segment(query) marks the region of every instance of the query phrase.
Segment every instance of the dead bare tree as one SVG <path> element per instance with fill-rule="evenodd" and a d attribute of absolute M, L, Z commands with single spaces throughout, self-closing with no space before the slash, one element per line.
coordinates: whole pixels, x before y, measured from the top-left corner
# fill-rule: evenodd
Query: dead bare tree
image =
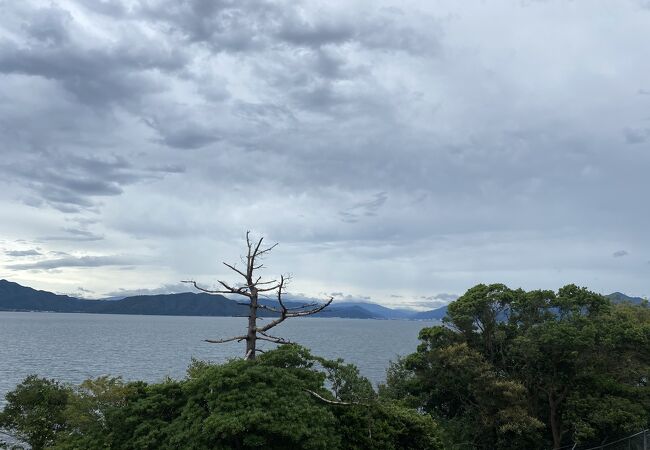
<path fill-rule="evenodd" d="M 309 316 L 318 313 L 331 304 L 333 296 L 323 303 L 306 303 L 298 306 L 286 307 L 282 297 L 286 292 L 286 286 L 290 277 L 282 275 L 277 279 L 265 281 L 256 272 L 264 267 L 260 259 L 276 247 L 277 243 L 262 249 L 263 237 L 254 244 L 250 238 L 250 231 L 246 231 L 247 256 L 245 260 L 246 266 L 245 270 L 238 269 L 235 264 L 222 263 L 243 278 L 245 282 L 234 285 L 218 280 L 223 289 L 213 290 L 202 288 L 193 280 L 183 280 L 184 283 L 192 284 L 196 289 L 209 294 L 236 294 L 247 298 L 247 300 L 237 304 L 249 306 L 247 334 L 219 340 L 206 339 L 206 342 L 215 343 L 237 342 L 246 341 L 245 359 L 253 360 L 260 351 L 257 347 L 257 340 L 267 341 L 277 344 L 292 344 L 288 340 L 271 335 L 267 332 L 289 318 Z M 258 312 L 259 308 L 275 314 L 274 318 L 268 323 L 258 327 Z M 259 303 L 260 295 L 267 296 L 274 294 L 277 300 L 277 306 Z"/>

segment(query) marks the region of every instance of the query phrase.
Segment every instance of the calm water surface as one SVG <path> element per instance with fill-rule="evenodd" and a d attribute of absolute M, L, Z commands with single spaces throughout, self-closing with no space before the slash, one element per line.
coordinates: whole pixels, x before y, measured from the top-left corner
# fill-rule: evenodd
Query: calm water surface
<path fill-rule="evenodd" d="M 218 362 L 243 355 L 243 343 L 211 344 L 201 341 L 206 338 L 219 339 L 244 333 L 246 319 L 229 317 L 205 317 L 151 316 L 0 312 L 0 404 L 4 403 L 4 395 L 30 373 L 77 384 L 87 378 L 109 374 L 131 380 L 159 381 L 165 377 L 182 378 L 192 357 Z M 274 329 L 274 334 L 298 342 L 312 350 L 314 354 L 333 359 L 339 357 L 357 365 L 362 373 L 376 384 L 384 380 L 389 361 L 416 350 L 418 330 L 434 322 L 307 318 L 289 320 Z M 272 344 L 262 343 L 260 348 L 271 348 Z"/>

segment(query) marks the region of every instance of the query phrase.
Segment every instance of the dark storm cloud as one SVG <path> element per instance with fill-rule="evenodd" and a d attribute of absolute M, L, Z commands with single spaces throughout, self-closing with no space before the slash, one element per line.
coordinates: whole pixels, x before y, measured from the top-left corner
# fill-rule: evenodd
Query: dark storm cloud
<path fill-rule="evenodd" d="M 437 2 L 355 1 L 344 2 L 196 0 L 0 2 L 0 201 L 13 212 L 2 231 L 40 240 L 75 255 L 80 245 L 107 253 L 130 252 L 131 247 L 157 253 L 164 275 L 179 279 L 186 267 L 204 271 L 244 229 L 252 228 L 290 245 L 284 258 L 302 261 L 305 247 L 327 255 L 298 265 L 318 288 L 299 287 L 309 295 L 332 290 L 366 293 L 374 298 L 381 289 L 404 296 L 399 301 L 444 302 L 449 298 L 419 298 L 433 292 L 459 292 L 472 281 L 496 281 L 509 277 L 517 283 L 546 283 L 561 276 L 624 283 L 610 267 L 637 264 L 636 255 L 649 254 L 645 225 L 650 217 L 641 195 L 648 191 L 649 153 L 646 38 L 650 17 L 637 0 L 623 1 L 614 15 L 585 2 L 568 7 L 562 2 Z M 635 248 L 633 255 L 615 260 L 602 248 Z M 322 278 L 329 274 L 346 282 L 339 287 Z M 147 281 L 148 286 L 160 285 L 160 272 Z M 418 286 L 419 292 L 404 292 L 406 286 Z M 412 278 L 396 276 L 395 266 Z M 96 293 L 119 288 L 93 287 Z"/>
<path fill-rule="evenodd" d="M 222 1 L 194 0 L 179 2 L 171 0 L 141 2 L 135 9 L 137 15 L 167 24 L 172 29 L 193 42 L 201 42 L 210 45 L 215 51 L 238 52 L 262 51 L 276 44 L 317 49 L 329 45 L 339 45 L 350 43 L 387 50 L 401 50 L 411 52 L 430 52 L 438 47 L 437 34 L 431 26 L 438 27 L 437 23 L 430 21 L 426 32 L 421 28 L 404 22 L 404 12 L 397 8 L 376 9 L 359 17 L 354 11 L 348 13 L 315 13 L 308 11 L 310 3 L 299 1 L 245 1 L 226 0 Z M 421 16 L 421 21 L 431 20 L 425 16 Z"/>
<path fill-rule="evenodd" d="M 0 164 L 0 172 L 5 180 L 21 186 L 24 192 L 19 196 L 25 204 L 38 207 L 47 206 L 66 213 L 97 209 L 97 198 L 122 195 L 125 186 L 183 171 L 183 165 L 176 161 L 142 167 L 129 149 L 117 148 L 106 134 L 111 128 L 120 126 L 120 119 L 113 108 L 135 108 L 145 96 L 164 89 L 159 80 L 164 74 L 177 72 L 184 67 L 186 60 L 182 49 L 168 46 L 165 41 L 153 37 L 142 24 L 132 23 L 128 26 L 109 25 L 108 33 L 98 34 L 89 21 L 81 20 L 73 4 L 56 6 L 27 2 L 17 4 L 3 2 L 0 7 L 7 20 L 2 23 L 5 33 L 0 33 L 0 73 L 7 88 L 3 96 L 15 96 L 12 108 L 0 108 L 0 129 L 4 135 L 3 160 Z M 10 90 L 12 85 L 28 86 L 28 79 L 36 89 L 32 97 L 29 90 Z M 41 105 L 33 108 L 35 101 Z M 84 239 L 96 239 L 92 235 Z M 106 10 L 105 14 L 117 12 Z"/>
<path fill-rule="evenodd" d="M 144 119 L 145 123 L 157 132 L 160 136 L 159 142 L 170 147 L 180 149 L 194 149 L 203 147 L 219 140 L 221 138 L 213 130 L 190 121 L 184 118 L 173 119 L 166 117 L 163 122 L 154 117 L 152 118 Z"/>
<path fill-rule="evenodd" d="M 29 20 L 23 23 L 22 27 L 26 34 L 35 40 L 49 46 L 59 45 L 68 40 L 69 32 L 68 28 L 73 19 L 71 14 L 67 11 L 53 6 L 49 8 L 41 8 L 34 10 Z"/>
<path fill-rule="evenodd" d="M 192 43 L 206 45 L 214 55 L 228 54 L 252 66 L 257 79 L 265 85 L 261 88 L 268 91 L 264 97 L 278 97 L 277 104 L 338 117 L 391 111 L 390 102 L 386 102 L 388 95 L 382 95 L 379 85 L 373 81 L 372 64 L 354 54 L 361 52 L 402 52 L 416 56 L 437 54 L 440 46 L 441 32 L 439 22 L 424 13 L 407 15 L 397 8 L 378 8 L 369 10 L 343 9 L 335 12 L 317 13 L 311 12 L 308 3 L 296 2 L 207 1 L 197 0 L 179 3 L 174 1 L 144 2 L 134 8 L 134 16 L 153 21 L 175 32 Z M 198 148 L 215 141 L 217 136 L 196 126 L 181 125 L 176 121 L 162 121 L 154 126 L 162 135 L 161 142 L 176 148 Z M 341 80 L 359 84 L 358 88 L 341 86 Z"/>
<path fill-rule="evenodd" d="M 84 268 L 112 266 L 131 264 L 138 262 L 137 258 L 133 258 L 118 256 L 87 256 L 79 257 L 69 256 L 67 257 L 45 260 L 32 263 L 18 264 L 12 264 L 6 265 L 6 268 L 17 271 L 30 270 L 50 270 L 64 268 Z"/>
<path fill-rule="evenodd" d="M 25 202 L 33 206 L 47 205 L 63 212 L 76 212 L 95 207 L 95 198 L 120 195 L 123 191 L 124 186 L 159 177 L 167 173 L 180 173 L 183 169 L 180 165 L 156 166 L 141 169 L 136 167 L 122 156 L 116 155 L 83 155 L 67 154 L 61 151 L 40 151 L 13 163 L 0 163 L 0 173 L 4 173 L 6 178 L 20 182 L 36 195 L 36 197 L 26 197 Z"/>
<path fill-rule="evenodd" d="M 141 30 L 136 27 L 120 30 L 120 39 L 112 42 L 103 42 L 74 20 L 69 12 L 57 6 L 46 8 L 35 8 L 29 11 L 30 17 L 25 16 L 26 11 L 20 11 L 23 25 L 14 31 L 20 34 L 18 38 L 0 38 L 0 73 L 36 76 L 57 82 L 81 102 L 96 107 L 116 102 L 135 102 L 143 95 L 162 89 L 151 71 L 174 72 L 183 68 L 186 62 L 183 53 L 149 37 Z M 9 9 L 8 4 L 3 4 L 2 9 Z"/>
<path fill-rule="evenodd" d="M 268 1 L 221 1 L 195 0 L 180 2 L 170 0 L 154 1 L 142 1 L 136 9 L 138 15 L 148 20 L 160 21 L 192 42 L 205 42 L 217 51 L 230 51 L 234 52 L 254 50 L 265 46 L 264 34 L 255 29 L 255 25 L 259 23 L 263 24 L 277 15 L 281 10 Z"/>
<path fill-rule="evenodd" d="M 302 20 L 298 17 L 287 18 L 286 15 L 275 35 L 276 38 L 289 44 L 304 47 L 318 48 L 327 45 L 339 45 L 354 39 L 356 33 L 352 23 L 347 23 L 335 20 L 331 18 L 324 20 L 320 20 L 315 23 Z"/>

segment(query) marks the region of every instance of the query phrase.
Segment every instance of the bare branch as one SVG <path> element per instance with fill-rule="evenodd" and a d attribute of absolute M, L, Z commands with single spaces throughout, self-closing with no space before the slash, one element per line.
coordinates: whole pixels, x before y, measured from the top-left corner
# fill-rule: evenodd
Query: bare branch
<path fill-rule="evenodd" d="M 264 332 L 259 332 L 259 334 L 271 339 L 275 339 L 279 341 L 282 341 L 282 343 L 289 344 L 293 344 L 293 342 L 287 339 L 282 338 L 274 336 L 272 336 Z"/>
<path fill-rule="evenodd" d="M 247 278 L 246 274 L 245 274 L 239 270 L 233 265 L 223 262 L 223 264 L 232 270 L 236 272 L 242 276 L 242 277 Z"/>
<path fill-rule="evenodd" d="M 287 309 L 284 304 L 282 298 L 283 290 L 285 283 L 285 279 L 284 275 L 280 275 L 280 282 L 278 286 L 278 290 L 277 295 L 278 302 L 282 309 L 284 313 L 285 315 L 287 311 Z"/>
<path fill-rule="evenodd" d="M 271 287 L 258 289 L 258 292 L 266 292 L 273 291 L 281 287 L 281 284 L 278 283 L 277 285 Z"/>
<path fill-rule="evenodd" d="M 304 389 L 305 391 L 313 396 L 319 400 L 323 402 L 331 405 L 344 406 L 356 406 L 354 405 L 368 406 L 357 402 L 347 402 L 335 401 L 327 399 L 323 397 L 317 393 L 313 391 L 308 389 Z"/>
<path fill-rule="evenodd" d="M 294 310 L 299 310 L 307 308 L 314 307 L 319 305 L 319 303 L 315 302 L 314 303 L 310 303 L 301 305 L 299 306 L 286 308 L 288 312 L 289 311 Z"/>
<path fill-rule="evenodd" d="M 263 237 L 261 237 L 258 242 L 252 255 L 254 259 L 258 254 L 258 252 L 261 245 L 263 241 Z"/>
<path fill-rule="evenodd" d="M 283 322 L 287 318 L 286 314 L 282 314 L 279 318 L 274 320 L 263 327 L 257 329 L 258 332 L 265 332 Z"/>
<path fill-rule="evenodd" d="M 247 274 L 246 276 L 247 282 L 252 276 L 253 271 L 252 266 L 252 248 L 250 240 L 250 231 L 247 231 L 246 233 L 247 253 L 246 268 Z"/>
<path fill-rule="evenodd" d="M 196 289 L 206 293 L 213 294 L 222 294 L 233 293 L 233 291 L 212 290 L 209 290 L 198 286 L 196 282 L 192 280 L 181 280 L 182 283 L 192 284 Z"/>
<path fill-rule="evenodd" d="M 217 340 L 206 339 L 205 342 L 211 343 L 215 343 L 219 344 L 234 341 L 242 342 L 241 341 L 246 339 L 248 337 L 244 335 L 242 336 L 238 336 L 230 338 Z"/>
<path fill-rule="evenodd" d="M 280 314 L 282 314 L 282 311 L 276 308 L 258 303 L 257 306 L 258 308 L 274 312 Z M 248 305 L 250 305 L 249 303 Z M 260 319 L 262 319 L 261 317 Z"/>
<path fill-rule="evenodd" d="M 219 283 L 227 289 L 228 289 L 230 293 L 238 294 L 244 296 L 251 297 L 251 293 L 244 291 L 247 287 L 245 286 L 237 288 L 234 288 L 225 283 L 225 282 L 218 280 L 218 284 Z"/>
<path fill-rule="evenodd" d="M 259 251 L 256 252 L 255 256 L 260 256 L 271 251 L 272 250 L 279 244 L 277 243 L 276 243 L 271 246 L 263 250 Z M 261 244 L 261 239 L 260 242 Z"/>
<path fill-rule="evenodd" d="M 268 338 L 264 336 L 257 336 L 256 340 L 268 341 L 273 343 L 280 344 L 280 342 L 278 342 L 278 340 L 270 338 Z"/>
<path fill-rule="evenodd" d="M 219 280 L 216 281 L 231 292 L 233 293 L 237 293 L 237 291 L 242 288 L 239 288 L 235 289 L 223 281 Z"/>
<path fill-rule="evenodd" d="M 258 333 L 261 335 L 256 337 L 258 339 L 271 342 L 278 344 L 280 344 L 293 345 L 294 343 L 288 340 L 281 338 L 268 335 L 264 333 Z"/>
<path fill-rule="evenodd" d="M 263 327 L 262 328 L 258 328 L 258 332 L 263 333 L 276 326 L 283 322 L 287 317 L 288 311 L 282 300 L 282 296 L 285 279 L 283 275 L 281 275 L 279 284 L 278 288 L 277 297 L 278 302 L 281 308 L 280 317 L 274 320 Z"/>
<path fill-rule="evenodd" d="M 298 317 L 312 315 L 317 313 L 321 311 L 331 304 L 333 300 L 333 297 L 330 297 L 328 301 L 325 303 L 316 308 L 309 310 L 287 313 L 287 317 Z"/>

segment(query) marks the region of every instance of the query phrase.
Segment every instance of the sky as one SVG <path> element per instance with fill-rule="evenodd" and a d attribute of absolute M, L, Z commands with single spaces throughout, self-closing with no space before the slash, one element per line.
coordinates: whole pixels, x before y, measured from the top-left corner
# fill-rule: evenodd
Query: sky
<path fill-rule="evenodd" d="M 209 288 L 219 280 L 238 281 L 221 262 L 238 263 L 245 250 L 245 231 L 279 244 L 265 260 L 265 276 L 292 274 L 292 295 L 366 300 L 425 309 L 440 306 L 478 283 L 504 283 L 513 288 L 555 289 L 571 282 L 604 293 L 619 291 L 638 296 L 650 296 L 650 1 L 646 0 L 470 0 L 384 1 L 118 0 L 0 1 L 0 277 L 36 288 L 90 298 L 137 293 L 181 292 L 188 289 L 179 280 L 193 279 Z"/>

